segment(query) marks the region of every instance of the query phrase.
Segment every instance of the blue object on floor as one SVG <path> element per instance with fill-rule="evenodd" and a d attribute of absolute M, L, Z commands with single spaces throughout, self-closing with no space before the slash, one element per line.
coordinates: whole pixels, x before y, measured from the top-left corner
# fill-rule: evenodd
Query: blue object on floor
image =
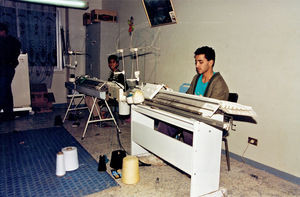
<path fill-rule="evenodd" d="M 118 185 L 114 179 L 106 172 L 97 172 L 98 164 L 96 161 L 76 140 L 64 127 L 54 127 L 50 128 L 24 131 L 15 133 L 10 133 L 0 134 L 0 196 L 16 196 L 20 197 L 27 196 L 54 196 L 58 197 L 67 196 L 82 196 L 94 193 Z M 69 171 L 62 177 L 56 177 L 56 155 L 62 148 L 69 146 L 73 146 L 77 147 L 79 164 L 79 168 L 74 171 Z"/>

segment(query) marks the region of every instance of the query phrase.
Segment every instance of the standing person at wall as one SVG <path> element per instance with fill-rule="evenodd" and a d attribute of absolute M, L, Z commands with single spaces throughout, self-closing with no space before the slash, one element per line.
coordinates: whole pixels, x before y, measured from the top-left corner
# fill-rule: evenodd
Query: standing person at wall
<path fill-rule="evenodd" d="M 0 111 L 3 110 L 3 115 L 2 113 L 0 117 L 0 121 L 12 120 L 14 119 L 13 108 L 14 107 L 13 100 L 11 85 L 15 73 L 15 69 L 18 64 L 18 56 L 20 55 L 21 43 L 17 39 L 12 36 L 8 35 L 8 28 L 6 24 L 0 22 Z"/>

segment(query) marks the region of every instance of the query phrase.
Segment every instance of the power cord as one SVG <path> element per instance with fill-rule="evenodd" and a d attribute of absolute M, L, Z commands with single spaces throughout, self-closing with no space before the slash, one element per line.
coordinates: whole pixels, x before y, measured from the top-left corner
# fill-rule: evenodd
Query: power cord
<path fill-rule="evenodd" d="M 243 150 L 243 154 L 242 154 L 241 158 L 244 164 L 246 164 L 246 162 L 244 158 L 244 155 L 247 150 L 249 146 L 249 143 L 247 143 L 247 145 L 244 151 Z M 260 178 L 256 175 L 252 173 L 249 174 L 249 175 L 257 180 Z"/>
<path fill-rule="evenodd" d="M 241 158 L 244 164 L 245 163 L 247 162 L 244 160 L 244 155 L 249 146 L 249 143 L 247 143 L 247 145 L 244 151 L 243 152 L 243 153 L 241 157 Z"/>
<path fill-rule="evenodd" d="M 117 138 L 120 148 L 125 151 L 128 156 L 129 154 L 126 150 L 122 145 L 120 138 L 120 137 L 118 129 L 116 129 L 117 133 Z M 140 160 L 139 161 L 139 166 L 151 166 L 151 164 L 149 164 L 145 163 Z"/>

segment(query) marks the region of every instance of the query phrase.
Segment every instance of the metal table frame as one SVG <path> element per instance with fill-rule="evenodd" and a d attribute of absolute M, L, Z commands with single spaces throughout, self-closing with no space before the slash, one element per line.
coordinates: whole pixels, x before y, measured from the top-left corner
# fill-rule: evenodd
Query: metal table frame
<path fill-rule="evenodd" d="M 83 140 L 84 138 L 89 124 L 98 122 L 109 121 L 113 121 L 119 133 L 120 133 L 120 130 L 118 125 L 108 104 L 106 100 L 105 99 L 103 100 L 111 116 L 111 118 L 101 118 L 101 115 L 98 109 L 94 107 L 97 101 L 97 97 L 91 96 L 93 99 L 93 104 L 91 109 L 90 110 L 87 106 L 83 107 L 79 107 L 84 101 L 86 95 L 84 94 L 78 94 L 77 92 L 73 92 L 75 93 L 71 96 L 70 104 L 69 102 L 68 108 L 65 114 L 63 121 L 64 122 L 67 116 L 70 111 L 81 110 L 87 109 L 89 110 L 89 114 L 81 139 Z M 94 108 L 95 108 L 98 114 L 99 119 L 92 119 L 92 116 Z M 75 104 L 75 99 L 79 99 L 81 100 L 77 103 L 79 104 Z"/>
<path fill-rule="evenodd" d="M 72 111 L 87 109 L 89 108 L 87 106 L 81 107 L 79 107 L 80 104 L 84 104 L 82 102 L 84 101 L 85 97 L 85 95 L 83 94 L 79 94 L 76 92 L 75 92 L 71 95 L 67 95 L 67 98 L 71 98 L 71 99 L 68 106 L 67 110 L 63 119 L 63 123 L 64 123 L 66 119 L 69 112 Z M 80 100 L 76 105 L 75 102 L 76 99 L 80 99 Z"/>

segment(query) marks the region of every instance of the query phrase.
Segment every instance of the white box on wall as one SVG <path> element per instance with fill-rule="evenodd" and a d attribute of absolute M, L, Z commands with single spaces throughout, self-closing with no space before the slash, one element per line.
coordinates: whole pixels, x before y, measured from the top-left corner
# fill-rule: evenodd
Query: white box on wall
<path fill-rule="evenodd" d="M 20 54 L 19 59 L 18 57 L 19 63 L 19 64 L 16 68 L 16 70 L 14 78 L 12 82 L 12 90 L 14 102 L 14 111 L 27 110 L 31 111 L 30 85 L 29 78 L 28 58 L 28 54 Z"/>

